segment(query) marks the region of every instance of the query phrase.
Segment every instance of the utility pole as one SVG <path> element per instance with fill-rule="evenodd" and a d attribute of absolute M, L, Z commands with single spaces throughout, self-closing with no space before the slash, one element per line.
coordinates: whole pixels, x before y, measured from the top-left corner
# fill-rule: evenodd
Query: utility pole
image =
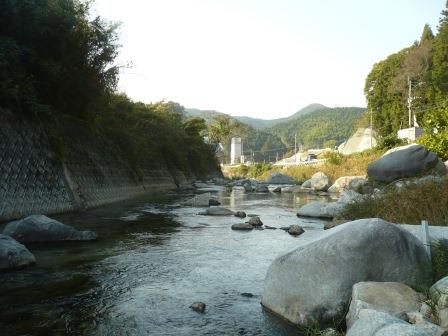
<path fill-rule="evenodd" d="M 370 112 L 370 148 L 373 148 L 373 110 L 371 107 Z"/>
<path fill-rule="evenodd" d="M 295 163 L 297 163 L 297 131 L 295 134 L 295 144 L 294 148 L 295 148 L 294 152 L 295 156 Z"/>
<path fill-rule="evenodd" d="M 413 127 L 412 126 L 412 83 L 409 75 L 408 77 L 408 120 L 409 128 Z"/>

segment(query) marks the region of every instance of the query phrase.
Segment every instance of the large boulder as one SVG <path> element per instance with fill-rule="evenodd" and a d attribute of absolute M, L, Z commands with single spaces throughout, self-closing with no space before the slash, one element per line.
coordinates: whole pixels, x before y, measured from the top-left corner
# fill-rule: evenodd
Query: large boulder
<path fill-rule="evenodd" d="M 56 220 L 47 217 L 43 215 L 32 215 L 22 219 L 8 223 L 3 232 L 3 234 L 10 236 L 18 241 L 22 243 L 41 242 L 64 241 L 88 241 L 97 239 L 97 234 L 91 231 L 79 231 L 72 227 L 64 224 Z"/>
<path fill-rule="evenodd" d="M 396 225 L 380 219 L 363 219 L 343 224 L 332 229 L 324 231 L 318 238 L 305 242 L 298 247 L 276 258 L 270 266 L 265 279 L 262 302 L 265 307 L 294 323 L 301 325 L 307 325 L 318 322 L 324 325 L 343 318 L 348 307 L 353 284 L 363 281 L 380 281 L 401 282 L 411 285 L 429 285 L 432 276 L 430 260 L 423 244 L 413 235 Z"/>
<path fill-rule="evenodd" d="M 344 176 L 339 178 L 338 178 L 328 190 L 328 192 L 333 193 L 341 192 L 345 189 L 352 189 L 351 186 L 352 185 L 354 186 L 353 189 L 355 192 L 358 185 L 362 185 L 366 183 L 366 180 L 364 176 Z"/>
<path fill-rule="evenodd" d="M 295 182 L 293 178 L 287 175 L 280 173 L 276 172 L 278 173 L 273 173 L 266 183 L 271 184 L 294 184 Z"/>
<path fill-rule="evenodd" d="M 9 269 L 25 266 L 35 263 L 35 258 L 33 254 L 23 245 L 19 243 L 11 237 L 6 235 L 0 234 L 0 270 L 4 270 Z"/>
<path fill-rule="evenodd" d="M 379 159 L 369 164 L 367 171 L 370 178 L 378 182 L 388 183 L 399 179 L 419 176 L 435 168 L 439 162 L 438 155 L 427 150 L 424 146 L 414 144 L 395 148 L 387 152 Z"/>
<path fill-rule="evenodd" d="M 421 299 L 418 293 L 408 286 L 404 284 L 393 282 L 361 282 L 354 285 L 352 291 L 352 296 L 349 311 L 346 317 L 347 327 L 351 327 L 359 317 L 359 312 L 363 309 L 373 309 L 377 311 L 381 311 L 397 317 L 402 318 L 406 313 L 419 311 L 421 304 Z"/>

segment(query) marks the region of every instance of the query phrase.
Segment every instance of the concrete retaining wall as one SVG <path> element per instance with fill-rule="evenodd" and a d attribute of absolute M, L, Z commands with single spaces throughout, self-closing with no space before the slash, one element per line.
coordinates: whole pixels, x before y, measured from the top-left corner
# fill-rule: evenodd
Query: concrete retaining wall
<path fill-rule="evenodd" d="M 178 172 L 171 174 L 162 163 L 155 168 L 153 163 L 133 169 L 127 161 L 122 159 L 114 148 L 101 137 L 81 128 L 69 130 L 67 132 L 76 132 L 66 137 L 72 141 L 64 142 L 63 153 L 58 152 L 44 128 L 41 124 L 20 120 L 6 112 L 0 110 L 0 221 L 8 220 L 36 213 L 49 214 L 60 213 L 98 206 L 146 194 L 175 188 L 177 183 L 186 181 L 182 173 Z"/>

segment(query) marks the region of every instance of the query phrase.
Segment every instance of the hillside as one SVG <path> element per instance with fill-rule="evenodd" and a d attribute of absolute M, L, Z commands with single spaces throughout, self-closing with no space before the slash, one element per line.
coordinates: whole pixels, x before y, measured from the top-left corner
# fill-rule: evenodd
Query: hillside
<path fill-rule="evenodd" d="M 337 145 L 348 139 L 353 132 L 357 123 L 365 110 L 364 108 L 352 107 L 342 107 L 340 108 L 324 108 L 275 125 L 266 130 L 272 134 L 278 136 L 286 146 L 290 146 L 294 145 L 294 137 L 297 132 L 297 143 L 308 148 L 313 147 L 321 147 L 325 144 Z"/>
<path fill-rule="evenodd" d="M 265 119 L 255 118 L 244 116 L 229 116 L 239 121 L 256 129 L 263 129 L 268 128 L 280 123 L 297 118 L 304 115 L 308 114 L 321 109 L 326 108 L 324 105 L 315 103 L 316 104 L 311 104 L 301 109 L 295 113 L 289 116 L 284 118 L 270 119 Z M 202 110 L 194 108 L 187 108 L 185 109 L 187 116 L 196 117 L 200 117 L 206 120 L 207 124 L 211 122 L 215 116 L 221 115 L 225 115 L 225 113 L 220 112 L 213 110 Z"/>

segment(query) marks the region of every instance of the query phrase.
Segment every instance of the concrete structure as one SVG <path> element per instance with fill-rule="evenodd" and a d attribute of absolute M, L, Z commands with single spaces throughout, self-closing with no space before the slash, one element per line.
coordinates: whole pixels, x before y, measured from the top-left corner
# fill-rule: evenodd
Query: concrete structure
<path fill-rule="evenodd" d="M 234 164 L 241 163 L 242 149 L 242 141 L 240 137 L 235 137 L 231 139 L 231 162 L 232 166 Z"/>
<path fill-rule="evenodd" d="M 347 141 L 338 147 L 339 152 L 345 155 L 349 155 L 353 153 L 361 152 L 368 149 L 375 147 L 377 143 L 376 138 L 376 132 L 369 128 L 359 128 L 354 135 L 350 137 Z"/>
<path fill-rule="evenodd" d="M 419 138 L 423 136 L 424 132 L 423 128 L 419 127 L 413 127 L 409 128 L 398 130 L 397 134 L 398 138 L 402 139 L 407 140 L 410 142 L 414 142 Z"/>

